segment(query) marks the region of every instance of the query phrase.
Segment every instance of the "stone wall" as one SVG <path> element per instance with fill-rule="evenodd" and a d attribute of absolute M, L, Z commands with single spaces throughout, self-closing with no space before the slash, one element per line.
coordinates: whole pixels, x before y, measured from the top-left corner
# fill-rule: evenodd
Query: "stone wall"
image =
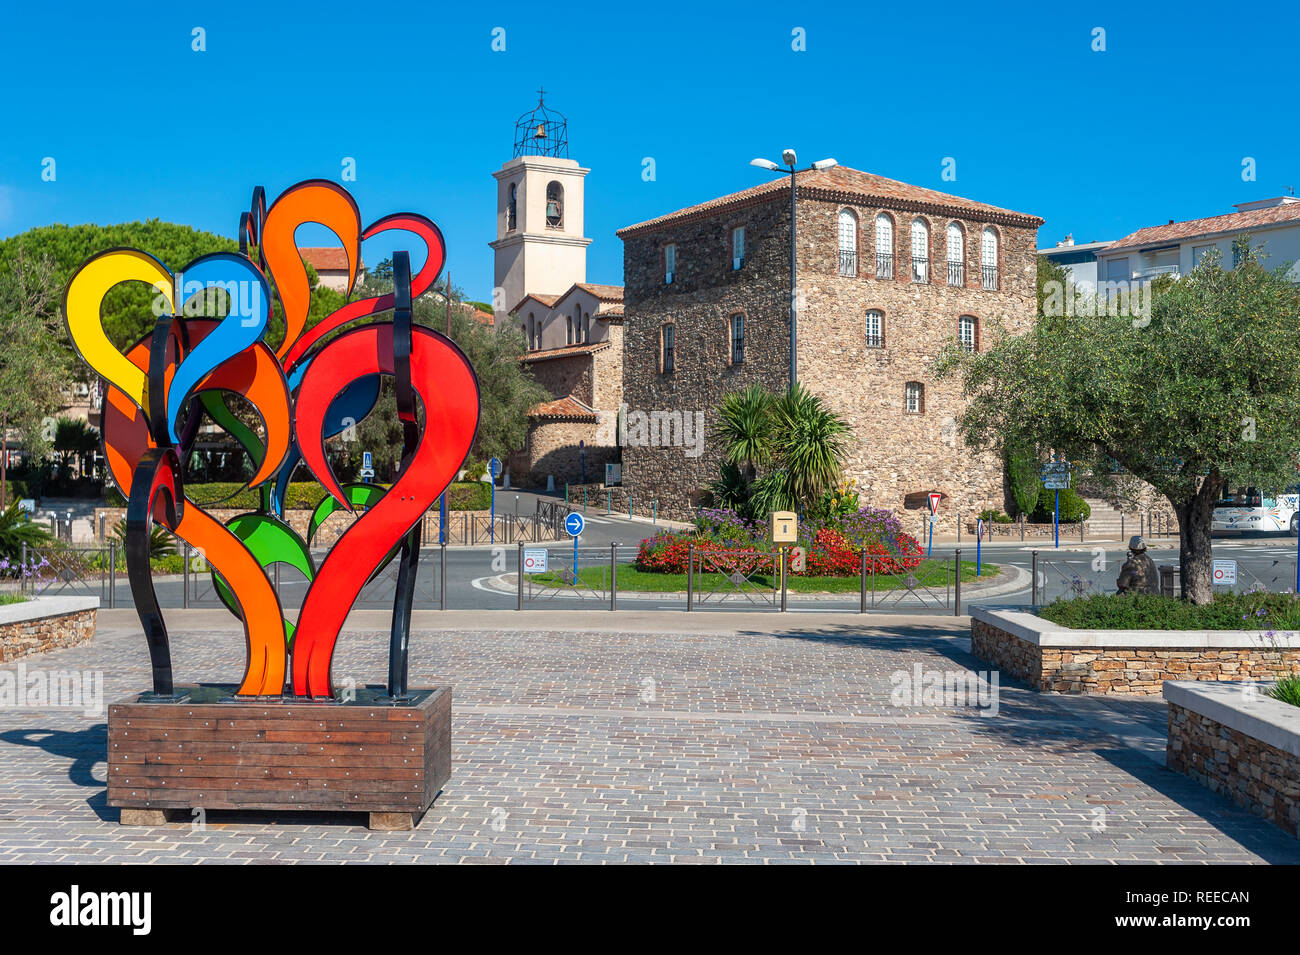
<path fill-rule="evenodd" d="M 0 664 L 51 650 L 74 646 L 90 639 L 94 635 L 96 610 L 92 607 L 22 620 L 0 621 Z M 5 607 L 6 611 L 21 613 L 36 611 L 45 601 L 39 599 Z"/>
<path fill-rule="evenodd" d="M 1204 647 L 1040 646 L 985 621 L 972 618 L 971 643 L 973 655 L 1041 691 L 1092 694 L 1131 694 L 1160 695 L 1165 680 L 1230 681 L 1265 681 L 1300 673 L 1300 648 L 1240 647 L 1208 648 Z"/>
<path fill-rule="evenodd" d="M 1185 774 L 1212 791 L 1220 793 L 1251 812 L 1268 820 L 1294 836 L 1300 835 L 1300 758 L 1208 715 L 1169 700 L 1166 768 Z M 1275 701 L 1262 700 L 1271 706 Z"/>
<path fill-rule="evenodd" d="M 875 278 L 874 220 L 879 208 L 852 207 L 859 221 L 857 275 L 838 274 L 837 218 L 842 204 L 802 198 L 798 207 L 799 332 L 798 379 L 850 423 L 846 476 L 858 482 L 863 503 L 902 510 L 905 494 L 936 489 L 948 495 L 943 507 L 966 512 L 1006 507 L 1003 468 L 998 456 L 972 454 L 962 446 L 954 420 L 965 404 L 956 380 L 937 381 L 930 370 L 940 349 L 956 340 L 960 315 L 976 317 L 982 347 L 992 340 L 995 322 L 1015 333 L 1033 322 L 1036 267 L 1036 228 L 1001 225 L 1000 290 L 983 290 L 978 267 L 980 220 L 958 219 L 965 235 L 965 283 L 948 287 L 945 260 L 948 217 L 929 214 L 931 282 L 912 283 L 909 258 L 895 254 L 895 275 L 886 281 Z M 624 399 L 630 409 L 704 411 L 707 434 L 716 422 L 715 410 L 723 395 L 755 382 L 777 391 L 788 382 L 789 340 L 788 205 L 779 201 L 756 204 L 625 236 L 625 298 Z M 710 439 L 701 455 L 690 458 L 682 447 L 625 447 L 624 484 L 659 498 L 667 515 L 686 517 L 718 470 L 721 449 Z M 727 239 L 735 226 L 746 227 L 746 262 L 733 271 Z M 884 312 L 883 347 L 868 347 L 864 314 L 870 309 Z M 741 363 L 730 360 L 730 318 L 744 315 L 745 347 Z M 912 212 L 895 211 L 895 251 L 907 251 Z M 904 387 L 913 380 L 926 389 L 922 413 L 904 411 Z M 674 371 L 661 369 L 661 337 L 667 324 L 674 328 Z M 664 285 L 663 246 L 676 244 L 677 272 L 673 284 Z"/>

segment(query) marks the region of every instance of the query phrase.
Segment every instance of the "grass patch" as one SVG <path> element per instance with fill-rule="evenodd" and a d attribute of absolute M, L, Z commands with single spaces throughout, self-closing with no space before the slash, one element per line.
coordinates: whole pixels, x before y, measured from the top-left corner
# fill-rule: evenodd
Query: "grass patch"
<path fill-rule="evenodd" d="M 1196 605 L 1178 598 L 1150 595 L 1098 594 L 1071 600 L 1059 600 L 1039 609 L 1042 618 L 1066 627 L 1081 629 L 1220 630 L 1263 630 L 1300 629 L 1300 599 L 1290 594 L 1249 593 L 1245 594 L 1216 594 L 1211 604 Z"/>
<path fill-rule="evenodd" d="M 0 606 L 9 605 L 25 602 L 27 598 L 21 594 L 15 593 L 0 593 Z"/>
<path fill-rule="evenodd" d="M 617 568 L 619 590 L 631 592 L 686 592 L 688 575 L 644 572 L 637 570 L 633 563 L 620 563 Z M 792 593 L 858 593 L 860 589 L 859 577 L 792 576 L 788 577 L 787 590 Z M 951 561 L 925 560 L 912 572 L 921 584 L 930 587 L 944 587 L 951 578 Z M 730 592 L 732 587 L 723 574 L 716 573 L 701 573 L 696 575 L 695 585 L 698 591 Z M 608 582 L 608 565 L 581 567 L 578 575 L 581 584 L 597 590 Z M 533 583 L 545 587 L 571 586 L 570 580 L 564 580 L 555 570 L 531 575 Z M 902 588 L 904 584 L 900 577 L 878 574 L 875 578 L 875 591 L 880 592 Z M 778 589 L 772 575 L 758 574 L 751 577 L 747 589 Z M 967 582 L 976 580 L 975 561 L 962 561 L 962 581 Z M 981 580 L 1001 572 L 997 566 L 983 562 Z M 869 576 L 868 589 L 872 586 Z"/>

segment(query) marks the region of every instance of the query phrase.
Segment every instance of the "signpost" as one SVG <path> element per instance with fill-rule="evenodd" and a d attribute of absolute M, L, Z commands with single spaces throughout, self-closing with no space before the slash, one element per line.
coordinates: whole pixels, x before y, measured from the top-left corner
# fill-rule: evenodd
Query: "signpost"
<path fill-rule="evenodd" d="M 937 521 L 937 511 L 943 495 L 939 492 L 930 492 L 928 495 L 928 500 L 930 512 L 929 528 L 927 550 L 927 557 L 931 556 L 932 551 L 934 527 Z"/>
<path fill-rule="evenodd" d="M 1217 585 L 1237 585 L 1237 561 L 1230 559 L 1213 559 L 1212 564 L 1212 584 Z"/>
<path fill-rule="evenodd" d="M 363 454 L 363 462 L 360 471 L 360 477 L 364 483 L 371 483 L 374 476 L 372 460 L 372 453 L 366 450 Z"/>
<path fill-rule="evenodd" d="M 573 583 L 576 587 L 578 580 L 578 540 L 585 526 L 585 519 L 577 511 L 568 513 L 564 521 L 565 530 L 573 539 Z"/>
<path fill-rule="evenodd" d="M 490 515 L 490 542 L 494 544 L 495 518 L 495 489 L 496 479 L 500 471 L 501 461 L 493 456 L 488 463 L 488 471 L 490 479 L 491 496 Z"/>
<path fill-rule="evenodd" d="M 548 551 L 543 548 L 538 549 L 525 549 L 523 561 L 524 572 L 530 574 L 547 572 L 548 568 Z"/>
<path fill-rule="evenodd" d="M 1059 549 L 1059 512 L 1060 490 L 1070 488 L 1071 473 L 1068 462 L 1052 462 L 1044 465 L 1041 472 L 1044 488 L 1055 491 L 1053 528 L 1054 532 L 1054 546 Z"/>

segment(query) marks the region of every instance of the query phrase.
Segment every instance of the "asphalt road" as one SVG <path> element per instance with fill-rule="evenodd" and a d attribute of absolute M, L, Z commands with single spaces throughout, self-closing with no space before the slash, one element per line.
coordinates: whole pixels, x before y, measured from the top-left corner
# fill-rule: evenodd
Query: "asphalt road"
<path fill-rule="evenodd" d="M 1124 543 L 1067 544 L 1056 550 L 1050 542 L 1033 544 L 1016 541 L 981 545 L 981 561 L 999 565 L 1001 573 L 979 584 L 963 583 L 962 604 L 1024 605 L 1031 602 L 1031 572 L 1037 550 L 1041 603 L 1072 594 L 1111 592 L 1127 552 Z M 446 604 L 449 609 L 513 609 L 517 604 L 517 546 L 447 547 Z M 1238 591 L 1257 586 L 1273 592 L 1296 588 L 1296 540 L 1283 535 L 1250 538 L 1215 539 L 1214 557 L 1237 561 Z M 640 540 L 656 530 L 650 523 L 588 509 L 586 528 L 578 543 L 579 566 L 609 567 L 611 542 L 618 541 L 617 562 L 631 561 Z M 868 605 L 873 612 L 951 613 L 956 597 L 951 587 L 918 587 L 912 592 L 881 587 L 869 594 Z M 694 605 L 696 611 L 729 610 L 777 611 L 777 597 L 744 583 L 697 594 Z M 565 610 L 608 608 L 608 588 L 556 591 L 525 587 L 525 608 Z M 155 588 L 163 608 L 219 606 L 207 573 L 191 575 L 187 602 L 181 577 L 155 578 Z M 422 610 L 440 607 L 442 578 L 440 548 L 427 546 L 422 552 L 414 605 Z M 786 596 L 789 611 L 808 613 L 858 610 L 860 595 L 856 592 L 831 596 Z M 639 595 L 620 590 L 617 602 L 626 609 L 682 611 L 687 601 L 684 594 Z M 394 564 L 364 589 L 356 607 L 380 609 L 391 606 L 396 569 Z M 277 584 L 286 607 L 298 608 L 307 588 L 305 579 L 285 569 Z M 1150 542 L 1155 563 L 1178 565 L 1177 540 Z M 572 545 L 545 544 L 552 569 L 572 567 Z M 130 589 L 122 573 L 116 583 L 116 607 L 130 606 Z M 953 561 L 955 544 L 936 545 L 933 557 Z M 961 546 L 963 561 L 975 560 L 975 547 L 968 541 Z M 99 593 L 107 605 L 107 588 L 93 581 L 90 592 Z"/>

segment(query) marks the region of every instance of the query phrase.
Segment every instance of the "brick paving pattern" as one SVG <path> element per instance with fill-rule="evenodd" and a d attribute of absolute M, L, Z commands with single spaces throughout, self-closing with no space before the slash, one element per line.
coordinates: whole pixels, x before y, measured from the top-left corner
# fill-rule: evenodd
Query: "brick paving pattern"
<path fill-rule="evenodd" d="M 412 643 L 412 686 L 450 681 L 455 690 L 452 780 L 415 831 L 370 833 L 358 815 L 209 812 L 205 826 L 122 827 L 104 795 L 105 718 L 66 711 L 0 711 L 0 862 L 318 862 L 607 863 L 613 862 L 770 863 L 903 862 L 1004 863 L 1151 863 L 1300 862 L 1300 843 L 1124 744 L 1083 708 L 1004 682 L 994 718 L 959 705 L 891 706 L 891 675 L 898 671 L 983 669 L 951 629 L 818 627 L 799 633 L 648 634 L 419 631 Z M 126 628 L 102 627 L 92 642 L 26 660 L 28 668 L 102 670 L 109 703 L 147 687 L 148 662 L 143 638 Z M 179 682 L 234 680 L 227 658 L 242 652 L 240 633 L 211 631 L 173 635 L 174 662 Z M 380 683 L 386 672 L 387 632 L 347 632 L 340 641 L 335 673 Z M 1119 723 L 1148 733 L 1163 720 L 1163 702 L 1117 701 Z"/>

